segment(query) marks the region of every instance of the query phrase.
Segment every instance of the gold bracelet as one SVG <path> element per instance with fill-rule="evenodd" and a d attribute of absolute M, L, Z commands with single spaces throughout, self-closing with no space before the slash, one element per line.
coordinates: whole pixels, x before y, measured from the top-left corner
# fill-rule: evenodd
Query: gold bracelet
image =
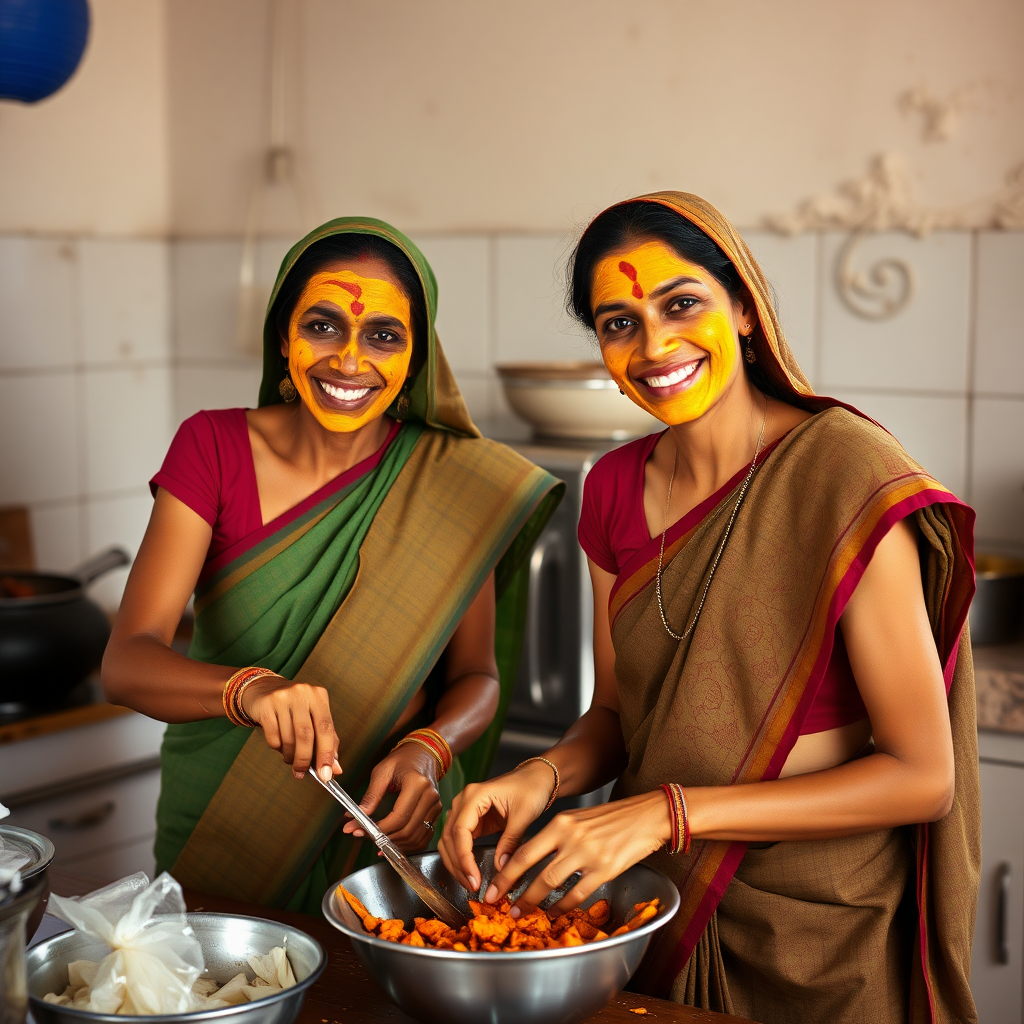
<path fill-rule="evenodd" d="M 445 764 L 439 752 L 432 747 L 425 739 L 415 735 L 408 735 L 400 740 L 392 749 L 393 752 L 403 745 L 410 743 L 419 745 L 428 751 L 436 762 L 438 766 L 438 782 L 446 773 Z"/>
<path fill-rule="evenodd" d="M 543 810 L 546 811 L 551 807 L 557 797 L 560 785 L 560 776 L 558 768 L 553 762 L 542 756 L 534 756 L 523 761 L 513 770 L 516 771 L 528 764 L 534 762 L 543 762 L 551 768 L 554 774 L 554 785 L 547 803 Z"/>

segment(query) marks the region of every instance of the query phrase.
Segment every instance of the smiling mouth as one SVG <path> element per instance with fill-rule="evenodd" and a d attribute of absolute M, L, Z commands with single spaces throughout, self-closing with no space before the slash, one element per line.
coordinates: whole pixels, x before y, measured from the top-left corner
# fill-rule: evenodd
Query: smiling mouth
<path fill-rule="evenodd" d="M 323 380 L 315 378 L 323 391 L 328 395 L 340 401 L 347 402 L 356 402 L 363 398 L 376 388 L 366 386 L 351 388 L 346 388 L 339 386 L 332 385 Z"/>
<path fill-rule="evenodd" d="M 637 378 L 650 390 L 662 393 L 670 389 L 674 391 L 682 390 L 691 384 L 700 368 L 706 361 L 706 356 L 687 362 L 665 374 Z"/>

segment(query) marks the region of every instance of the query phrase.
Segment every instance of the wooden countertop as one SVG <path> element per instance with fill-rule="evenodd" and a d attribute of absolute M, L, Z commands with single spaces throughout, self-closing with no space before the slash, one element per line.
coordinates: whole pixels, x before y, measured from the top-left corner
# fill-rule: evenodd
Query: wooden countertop
<path fill-rule="evenodd" d="M 189 910 L 256 915 L 294 925 L 316 938 L 328 953 L 328 963 L 323 975 L 309 990 L 296 1024 L 364 1024 L 384 1020 L 397 1024 L 414 1024 L 413 1020 L 396 1007 L 366 973 L 347 937 L 320 918 L 254 906 L 223 898 L 185 890 L 186 903 Z M 638 1019 L 650 1019 L 665 1024 L 752 1024 L 744 1019 L 697 1009 L 624 991 L 597 1014 L 588 1019 L 587 1024 L 636 1024 Z M 103 882 L 52 869 L 49 873 L 51 889 L 60 895 L 82 895 L 98 887 Z M 643 1015 L 632 1011 L 644 1010 Z"/>
<path fill-rule="evenodd" d="M 41 714 L 16 722 L 0 725 L 0 745 L 10 744 L 37 738 L 44 735 L 93 724 L 108 719 L 131 713 L 129 708 L 112 705 L 102 700 L 93 703 L 54 712 Z"/>

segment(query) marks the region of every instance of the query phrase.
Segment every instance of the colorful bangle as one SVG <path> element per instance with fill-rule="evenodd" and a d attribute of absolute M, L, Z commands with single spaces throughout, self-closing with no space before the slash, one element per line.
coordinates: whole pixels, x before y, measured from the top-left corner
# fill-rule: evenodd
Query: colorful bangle
<path fill-rule="evenodd" d="M 227 681 L 222 692 L 222 703 L 225 715 L 232 724 L 243 727 L 254 728 L 257 724 L 245 711 L 241 703 L 241 697 L 248 685 L 257 679 L 262 677 L 277 674 L 271 670 L 256 666 L 241 669 L 233 674 Z"/>
<path fill-rule="evenodd" d="M 401 739 L 392 749 L 396 750 L 401 746 L 407 743 L 414 743 L 423 747 L 431 753 L 438 763 L 438 780 L 444 777 L 450 769 L 453 759 L 453 752 L 444 737 L 434 730 L 427 728 L 423 728 L 414 730 Z"/>
<path fill-rule="evenodd" d="M 669 801 L 672 824 L 672 838 L 668 845 L 668 852 L 673 855 L 680 853 L 685 855 L 689 853 L 691 845 L 691 837 L 684 788 L 678 783 L 662 784 L 660 788 L 664 791 Z"/>
<path fill-rule="evenodd" d="M 544 810 L 547 811 L 553 804 L 557 797 L 560 785 L 560 776 L 558 768 L 553 762 L 542 756 L 534 756 L 523 761 L 513 770 L 516 771 L 528 764 L 534 762 L 543 762 L 551 768 L 554 774 L 554 785 Z"/>

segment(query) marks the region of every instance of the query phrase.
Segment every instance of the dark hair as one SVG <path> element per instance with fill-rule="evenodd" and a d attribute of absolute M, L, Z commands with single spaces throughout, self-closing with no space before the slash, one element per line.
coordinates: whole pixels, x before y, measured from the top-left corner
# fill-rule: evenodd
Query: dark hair
<path fill-rule="evenodd" d="M 410 301 L 414 352 L 411 372 L 415 372 L 425 359 L 427 342 L 427 310 L 422 286 L 417 273 L 408 257 L 394 244 L 376 235 L 349 233 L 324 238 L 310 245 L 299 257 L 286 276 L 268 317 L 281 338 L 287 338 L 289 323 L 297 301 L 310 278 L 328 266 L 339 261 L 377 258 L 384 262 L 395 276 Z"/>
<path fill-rule="evenodd" d="M 682 258 L 706 269 L 725 289 L 732 300 L 742 300 L 746 294 L 746 289 L 733 263 L 713 240 L 689 220 L 658 202 L 633 201 L 611 207 L 596 217 L 587 228 L 577 245 L 569 264 L 569 311 L 580 323 L 592 330 L 596 329 L 591 304 L 591 289 L 596 266 L 609 252 L 646 239 L 655 239 L 665 243 Z"/>
<path fill-rule="evenodd" d="M 670 247 L 682 258 L 707 270 L 735 302 L 747 299 L 748 291 L 734 264 L 713 239 L 684 216 L 658 202 L 630 201 L 609 208 L 597 216 L 585 230 L 570 259 L 567 270 L 568 312 L 588 329 L 596 330 L 590 301 L 595 267 L 608 253 L 645 240 L 658 240 Z M 759 390 L 773 398 L 792 402 L 789 392 L 771 380 L 759 360 L 753 363 L 744 363 L 748 377 Z M 757 328 L 752 343 L 757 344 Z"/>

